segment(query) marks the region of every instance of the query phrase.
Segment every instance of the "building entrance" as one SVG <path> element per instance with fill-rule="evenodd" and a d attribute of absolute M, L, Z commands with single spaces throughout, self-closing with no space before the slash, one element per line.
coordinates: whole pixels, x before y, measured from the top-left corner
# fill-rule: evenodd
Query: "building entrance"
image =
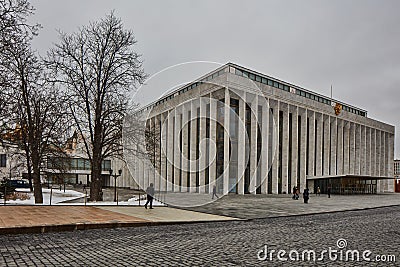
<path fill-rule="evenodd" d="M 376 178 L 366 177 L 348 177 L 344 177 L 324 178 L 318 179 L 314 179 L 314 192 L 316 192 L 318 187 L 320 187 L 321 193 L 327 194 L 330 187 L 331 194 L 349 195 L 358 194 L 377 194 L 377 182 L 378 182 Z"/>

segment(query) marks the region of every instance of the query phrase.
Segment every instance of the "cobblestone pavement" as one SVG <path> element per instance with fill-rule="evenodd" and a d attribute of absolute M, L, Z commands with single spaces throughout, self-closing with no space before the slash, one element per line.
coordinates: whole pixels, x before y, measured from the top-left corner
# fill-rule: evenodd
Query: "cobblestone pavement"
<path fill-rule="evenodd" d="M 6 235 L 0 237 L 0 266 L 260 266 L 313 266 L 317 264 L 321 266 L 400 266 L 400 260 L 400 206 L 375 209 L 303 216 L 271 218 L 243 221 L 144 227 L 134 228 L 107 229 L 27 235 Z M 261 258 L 265 255 L 260 251 L 266 244 L 269 251 L 277 250 L 296 250 L 301 256 L 304 250 L 316 250 L 318 259 L 322 250 L 331 248 L 341 251 L 359 249 L 362 259 L 362 251 L 369 250 L 373 253 L 368 257 L 374 260 L 376 255 L 395 255 L 397 262 L 383 263 L 362 261 L 358 262 L 331 261 L 326 253 L 323 261 L 318 262 L 308 261 L 291 261 L 281 262 L 277 260 L 277 251 L 273 256 L 274 262 L 258 260 L 257 253 Z M 347 247 L 341 250 L 337 246 L 337 242 L 340 238 L 347 240 Z M 291 257 L 296 257 L 296 253 L 292 251 Z M 341 254 L 333 252 L 332 257 Z"/>

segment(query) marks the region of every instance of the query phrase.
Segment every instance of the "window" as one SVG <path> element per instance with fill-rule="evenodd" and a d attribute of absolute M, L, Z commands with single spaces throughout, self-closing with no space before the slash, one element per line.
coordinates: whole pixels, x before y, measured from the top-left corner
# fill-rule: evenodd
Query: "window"
<path fill-rule="evenodd" d="M 280 84 L 279 82 L 278 87 L 281 89 L 283 89 L 283 84 Z"/>
<path fill-rule="evenodd" d="M 256 80 L 257 82 L 261 82 L 261 77 L 260 76 L 256 76 Z"/>
<path fill-rule="evenodd" d="M 7 159 L 6 154 L 0 154 L 0 167 L 6 167 L 6 163 Z"/>
<path fill-rule="evenodd" d="M 261 82 L 265 84 L 269 83 L 268 82 L 266 78 L 262 78 Z"/>
<path fill-rule="evenodd" d="M 273 81 L 272 80 L 268 80 L 268 85 L 273 86 Z"/>
<path fill-rule="evenodd" d="M 104 160 L 102 163 L 102 170 L 105 171 L 110 170 L 111 168 L 111 160 Z"/>
<path fill-rule="evenodd" d="M 285 91 L 289 91 L 289 86 L 285 85 L 284 84 L 283 88 Z"/>
<path fill-rule="evenodd" d="M 241 76 L 242 76 L 242 72 L 238 69 L 235 69 L 235 74 Z"/>
<path fill-rule="evenodd" d="M 278 88 L 278 82 L 275 82 L 274 80 L 273 85 L 274 87 Z"/>
<path fill-rule="evenodd" d="M 255 75 L 250 73 L 249 76 L 249 77 L 251 80 L 255 80 Z"/>

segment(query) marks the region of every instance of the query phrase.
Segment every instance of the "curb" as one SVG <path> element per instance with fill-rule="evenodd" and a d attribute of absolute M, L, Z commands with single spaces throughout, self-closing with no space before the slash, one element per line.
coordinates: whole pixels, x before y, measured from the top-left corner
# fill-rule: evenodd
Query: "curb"
<path fill-rule="evenodd" d="M 53 225 L 31 226 L 27 226 L 4 228 L 0 228 L 0 235 L 7 235 L 30 234 L 37 234 L 57 232 L 69 232 L 83 230 L 99 229 L 114 228 L 137 227 L 145 227 L 156 226 L 169 225 L 192 224 L 200 223 L 221 222 L 226 222 L 237 221 L 235 220 L 219 220 L 207 221 L 201 220 L 199 221 L 164 221 L 156 222 L 158 221 L 136 222 L 121 222 L 99 223 L 83 223 L 71 224 Z"/>

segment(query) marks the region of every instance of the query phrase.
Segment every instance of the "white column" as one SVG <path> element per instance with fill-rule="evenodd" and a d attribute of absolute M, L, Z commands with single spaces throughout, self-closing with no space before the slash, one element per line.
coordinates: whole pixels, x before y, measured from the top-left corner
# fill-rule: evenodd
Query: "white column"
<path fill-rule="evenodd" d="M 330 159 L 330 116 L 326 115 L 324 115 L 324 136 L 323 155 L 323 174 L 324 176 L 328 176 L 329 175 Z"/>
<path fill-rule="evenodd" d="M 301 139 L 301 144 L 300 153 L 301 151 L 300 160 L 301 160 L 300 165 L 300 188 L 302 192 L 306 187 L 306 161 L 307 153 L 306 155 L 307 137 L 307 110 L 303 110 L 301 113 L 301 134 L 299 138 Z"/>
<path fill-rule="evenodd" d="M 380 170 L 381 156 L 381 148 L 380 150 L 381 142 L 381 132 L 380 130 L 376 130 L 376 169 L 375 174 L 376 176 L 380 176 L 381 174 L 380 175 L 381 168 Z"/>
<path fill-rule="evenodd" d="M 337 165 L 336 167 L 337 153 L 337 118 L 335 117 L 331 117 L 330 128 L 331 129 L 330 134 L 330 142 L 331 146 L 330 157 L 330 175 L 336 175 L 337 171 L 336 172 Z"/>
<path fill-rule="evenodd" d="M 153 162 L 153 166 L 150 171 L 151 181 L 152 182 L 154 186 L 156 191 L 159 190 L 158 178 L 158 174 L 160 165 L 159 163 L 160 149 L 159 142 L 160 138 L 159 125 L 159 120 L 158 116 L 156 116 L 152 118 L 152 131 L 154 135 L 154 149 Z"/>
<path fill-rule="evenodd" d="M 269 113 L 270 115 L 268 100 L 264 100 L 266 104 L 262 106 L 263 110 L 262 113 L 261 134 L 262 138 L 261 157 L 261 181 L 262 179 L 261 192 L 263 194 L 267 194 L 268 180 L 269 163 L 268 158 L 268 147 L 269 137 L 268 139 L 269 133 Z M 238 155 L 242 154 L 244 153 L 238 153 L 240 154 Z"/>
<path fill-rule="evenodd" d="M 385 166 L 386 168 L 385 161 L 385 135 L 384 131 L 380 131 L 380 136 L 381 140 L 380 145 L 380 176 L 385 176 Z"/>
<path fill-rule="evenodd" d="M 238 136 L 238 194 L 244 194 L 244 181 L 245 177 L 244 176 L 248 158 L 246 158 L 246 152 L 245 154 L 246 149 L 245 146 L 246 134 L 247 136 L 245 125 L 245 115 L 246 111 L 245 92 L 239 99 L 239 115 Z"/>
<path fill-rule="evenodd" d="M 366 127 L 366 175 L 371 175 L 371 130 L 370 128 L 366 126 L 365 129 Z"/>
<path fill-rule="evenodd" d="M 282 185 L 282 191 L 287 193 L 291 190 L 288 188 L 288 162 L 289 156 L 288 158 L 289 148 L 289 112 L 288 110 L 289 106 L 287 105 L 282 105 L 281 108 L 283 112 L 283 119 L 282 124 L 283 122 L 282 133 Z M 266 112 L 264 112 L 263 117 L 265 113 Z"/>
<path fill-rule="evenodd" d="M 161 129 L 161 147 L 160 151 L 161 161 L 160 171 L 159 180 L 159 190 L 161 191 L 165 191 L 166 189 L 167 177 L 167 152 L 168 148 L 167 146 L 168 126 L 167 128 L 168 123 L 166 113 L 162 113 L 160 122 L 161 124 L 160 131 Z"/>
<path fill-rule="evenodd" d="M 196 188 L 197 163 L 196 157 L 197 151 L 197 120 L 198 116 L 197 114 L 198 110 L 197 109 L 198 105 L 196 100 L 192 100 L 191 103 L 191 118 L 189 118 L 190 122 L 190 147 L 189 151 L 190 158 L 189 160 L 190 170 L 189 174 L 190 178 L 190 184 L 189 191 L 192 192 L 198 192 L 198 188 Z"/>
<path fill-rule="evenodd" d="M 355 174 L 355 166 L 356 168 L 355 161 L 356 161 L 355 156 L 355 146 L 356 142 L 355 135 L 356 131 L 355 130 L 355 123 L 350 123 L 350 156 L 349 160 L 350 164 L 350 174 Z"/>
<path fill-rule="evenodd" d="M 224 163 L 223 184 L 223 192 L 225 193 L 229 192 L 229 174 L 230 174 L 229 170 L 230 160 L 229 156 L 230 156 L 229 150 L 230 140 L 230 94 L 229 89 L 225 88 L 224 115 Z"/>
<path fill-rule="evenodd" d="M 252 194 L 256 194 L 257 169 L 257 133 L 258 123 L 257 119 L 258 113 L 258 97 L 259 96 L 255 95 L 252 100 L 251 103 L 251 124 L 250 157 L 250 177 L 249 192 Z"/>
<path fill-rule="evenodd" d="M 377 175 L 376 172 L 376 130 L 373 128 L 371 128 L 371 161 L 370 165 L 371 171 L 371 176 L 375 176 Z"/>
<path fill-rule="evenodd" d="M 291 177 L 291 187 L 298 186 L 297 180 L 298 174 L 298 149 L 300 149 L 298 146 L 298 107 L 294 106 L 293 108 L 292 106 L 292 148 Z"/>
<path fill-rule="evenodd" d="M 337 175 L 342 175 L 343 173 L 343 165 L 344 159 L 343 154 L 344 150 L 343 133 L 343 120 L 338 119 L 337 123 L 338 131 L 337 153 Z"/>
<path fill-rule="evenodd" d="M 183 106 L 182 111 L 182 127 L 181 125 L 182 131 L 182 179 L 181 192 L 188 192 L 188 188 L 189 168 L 189 126 L 189 119 L 190 103 L 188 103 Z"/>
<path fill-rule="evenodd" d="M 205 98 L 201 96 L 200 101 L 200 123 L 199 136 L 200 134 L 199 141 L 200 156 L 199 169 L 200 167 L 199 174 L 199 182 L 200 186 L 199 191 L 200 193 L 204 193 L 209 192 L 206 188 L 205 180 L 207 163 L 206 160 L 207 145 L 206 138 L 206 112 L 207 102 Z"/>
<path fill-rule="evenodd" d="M 173 186 L 172 179 L 174 175 L 174 123 L 174 110 L 170 111 L 169 111 L 168 115 L 167 126 L 167 156 L 167 183 L 166 190 L 168 191 L 172 191 Z"/>
<path fill-rule="evenodd" d="M 362 125 L 360 131 L 361 129 L 361 141 L 360 152 L 361 156 L 360 161 L 360 171 L 361 175 L 366 175 L 366 137 L 366 129 L 365 125 Z"/>
<path fill-rule="evenodd" d="M 344 174 L 350 174 L 350 122 L 346 121 L 344 121 L 344 157 L 343 161 L 344 165 L 344 169 L 343 170 Z"/>
<path fill-rule="evenodd" d="M 316 140 L 317 138 L 316 160 L 316 175 L 319 177 L 323 176 L 322 167 L 323 169 L 323 164 L 322 160 L 323 156 L 323 133 L 324 135 L 323 129 L 323 125 L 324 121 L 323 118 L 323 114 L 319 114 L 321 113 L 317 114 L 316 113 L 317 126 L 316 124 L 317 129 L 317 133 Z"/>
<path fill-rule="evenodd" d="M 210 147 L 214 147 L 215 149 L 210 149 L 209 157 L 210 157 L 209 178 L 210 180 L 209 189 L 211 193 L 214 185 L 216 185 L 216 143 L 216 135 L 217 123 L 216 125 L 217 119 L 217 102 L 214 98 L 213 100 L 211 93 L 210 96 Z"/>
<path fill-rule="evenodd" d="M 273 148 L 274 152 L 272 166 L 272 178 L 271 176 L 272 182 L 271 184 L 272 188 L 272 194 L 277 194 L 278 192 L 278 177 L 279 151 L 279 109 L 280 111 L 279 105 L 279 101 L 277 101 L 273 108 L 274 129 L 273 130 Z M 253 135 L 253 126 L 252 128 L 252 137 Z M 251 153 L 253 149 L 251 148 L 250 153 Z"/>
<path fill-rule="evenodd" d="M 360 174 L 360 167 L 361 151 L 360 149 L 361 145 L 361 133 L 360 124 L 356 123 L 358 124 L 355 124 L 355 168 L 354 173 L 358 175 Z"/>
<path fill-rule="evenodd" d="M 314 176 L 315 160 L 315 113 L 316 112 L 308 110 L 309 130 L 309 141 L 308 170 L 308 176 Z"/>
<path fill-rule="evenodd" d="M 182 146 L 180 137 L 181 133 L 181 126 L 182 116 L 181 111 L 182 107 L 176 107 L 174 113 L 175 111 L 175 115 L 174 136 L 174 178 L 173 191 L 175 192 L 180 192 L 181 180 L 181 144 Z"/>

